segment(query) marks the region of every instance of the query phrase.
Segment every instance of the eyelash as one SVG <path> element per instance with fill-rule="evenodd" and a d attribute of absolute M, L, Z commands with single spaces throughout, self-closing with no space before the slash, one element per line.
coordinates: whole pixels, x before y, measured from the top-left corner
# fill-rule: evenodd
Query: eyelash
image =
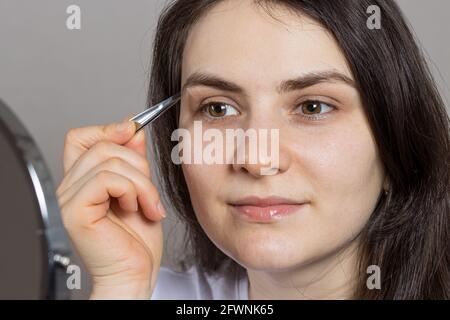
<path fill-rule="evenodd" d="M 224 121 L 225 119 L 234 116 L 213 117 L 207 114 L 207 108 L 212 105 L 216 104 L 223 105 L 227 105 L 232 107 L 237 110 L 235 107 L 228 103 L 223 102 L 219 101 L 211 101 L 206 103 L 200 104 L 198 108 L 200 113 L 204 114 L 204 118 L 208 121 Z M 337 109 L 334 105 L 323 101 L 319 99 L 307 99 L 295 105 L 294 111 L 298 109 L 303 105 L 307 103 L 316 103 L 321 105 L 325 105 L 329 107 L 334 110 L 324 113 L 326 114 L 330 113 Z M 299 113 L 293 113 L 296 115 L 309 121 L 321 121 L 329 116 L 323 114 L 319 114 L 307 115 Z"/>

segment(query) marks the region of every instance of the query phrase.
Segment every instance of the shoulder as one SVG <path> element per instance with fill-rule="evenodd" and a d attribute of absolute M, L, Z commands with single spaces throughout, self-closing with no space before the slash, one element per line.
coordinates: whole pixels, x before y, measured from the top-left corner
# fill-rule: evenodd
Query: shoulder
<path fill-rule="evenodd" d="M 210 300 L 214 299 L 241 300 L 248 299 L 248 282 L 246 274 L 238 274 L 229 272 L 226 264 L 213 274 L 208 274 L 204 272 L 196 265 L 191 266 L 188 270 L 180 272 L 163 266 L 160 269 L 154 291 L 151 298 L 153 300 L 171 299 L 190 300 Z"/>

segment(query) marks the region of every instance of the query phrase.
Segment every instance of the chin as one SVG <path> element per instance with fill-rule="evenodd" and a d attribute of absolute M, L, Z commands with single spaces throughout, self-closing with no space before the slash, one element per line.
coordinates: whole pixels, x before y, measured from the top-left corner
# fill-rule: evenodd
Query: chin
<path fill-rule="evenodd" d="M 258 241 L 254 240 L 252 241 L 238 241 L 240 244 L 227 252 L 228 255 L 242 266 L 248 269 L 259 270 L 264 270 L 283 271 L 306 263 L 310 260 L 306 254 L 307 252 L 299 246 L 285 245 L 281 242 L 274 239 L 269 240 L 265 239 Z"/>
<path fill-rule="evenodd" d="M 254 254 L 243 256 L 233 257 L 234 260 L 247 269 L 265 271 L 272 271 L 279 272 L 289 270 L 302 264 L 302 262 L 295 259 L 295 262 L 292 256 L 288 257 L 283 255 L 275 254 L 276 255 L 266 253 L 258 256 Z"/>

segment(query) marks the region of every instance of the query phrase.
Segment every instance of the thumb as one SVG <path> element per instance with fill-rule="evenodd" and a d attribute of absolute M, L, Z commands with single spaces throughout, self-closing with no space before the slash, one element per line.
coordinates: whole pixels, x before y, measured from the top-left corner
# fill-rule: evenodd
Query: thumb
<path fill-rule="evenodd" d="M 137 152 L 141 155 L 145 157 L 146 157 L 146 151 L 147 149 L 146 142 L 145 127 L 138 132 L 135 132 L 134 136 L 125 143 L 124 146 L 133 150 Z M 123 121 L 129 120 L 131 119 L 133 115 L 129 114 L 128 116 L 123 119 Z"/>
<path fill-rule="evenodd" d="M 146 157 L 146 152 L 147 148 L 146 141 L 145 131 L 146 130 L 142 129 L 133 136 L 129 141 L 124 144 L 124 146 L 129 148 L 137 152 L 141 155 L 145 157 Z"/>

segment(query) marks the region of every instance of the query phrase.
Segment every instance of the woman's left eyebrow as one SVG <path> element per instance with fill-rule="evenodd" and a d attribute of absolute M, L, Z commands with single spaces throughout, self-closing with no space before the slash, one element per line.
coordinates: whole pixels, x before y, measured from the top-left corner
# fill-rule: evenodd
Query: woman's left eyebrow
<path fill-rule="evenodd" d="M 349 77 L 344 74 L 334 70 L 328 70 L 324 71 L 312 72 L 301 75 L 297 78 L 283 81 L 281 83 L 277 90 L 280 93 L 285 93 L 291 91 L 303 89 L 320 83 L 327 82 L 340 82 L 350 86 L 354 88 L 356 87 L 355 82 Z"/>
<path fill-rule="evenodd" d="M 348 76 L 335 70 L 326 70 L 322 71 L 310 72 L 303 74 L 296 78 L 282 81 L 277 89 L 277 93 L 286 93 L 291 91 L 303 89 L 324 82 L 340 82 L 346 84 L 355 88 L 355 82 Z M 188 77 L 183 86 L 181 91 L 182 95 L 187 88 L 198 86 L 203 86 L 212 87 L 219 90 L 231 92 L 243 95 L 245 95 L 245 89 L 237 84 L 229 80 L 227 80 L 217 75 L 210 73 L 197 71 L 193 73 Z"/>

